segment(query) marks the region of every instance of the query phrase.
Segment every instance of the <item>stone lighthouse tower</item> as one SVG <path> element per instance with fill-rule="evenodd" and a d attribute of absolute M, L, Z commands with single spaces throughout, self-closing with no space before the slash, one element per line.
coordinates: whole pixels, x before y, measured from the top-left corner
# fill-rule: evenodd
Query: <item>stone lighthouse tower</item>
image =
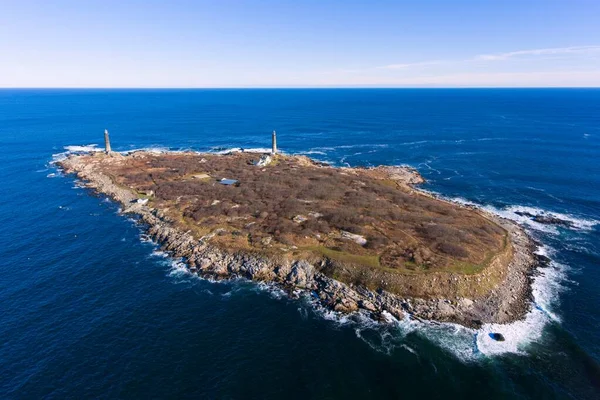
<path fill-rule="evenodd" d="M 277 146 L 276 135 L 276 131 L 274 130 L 272 134 L 272 154 L 276 154 L 277 152 Z"/>
<path fill-rule="evenodd" d="M 105 150 L 106 154 L 110 154 L 111 152 L 111 148 L 109 135 L 108 130 L 105 129 L 104 134 L 105 146 Z"/>

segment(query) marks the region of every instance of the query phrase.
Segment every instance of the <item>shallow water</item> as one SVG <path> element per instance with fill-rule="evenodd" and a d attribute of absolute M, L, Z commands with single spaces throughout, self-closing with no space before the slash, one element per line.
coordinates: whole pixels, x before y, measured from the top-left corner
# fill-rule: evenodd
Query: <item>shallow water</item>
<path fill-rule="evenodd" d="M 142 397 L 293 398 L 416 398 L 442 397 L 447 398 L 598 398 L 600 394 L 600 270 L 600 90 L 564 89 L 432 90 L 0 90 L 0 143 L 2 147 L 0 229 L 0 398 L 138 398 Z M 273 287 L 243 281 L 211 282 L 189 275 L 181 264 L 168 258 L 146 239 L 135 222 L 118 214 L 118 206 L 79 187 L 72 177 L 62 176 L 51 163 L 70 151 L 84 150 L 102 142 L 103 129 L 110 129 L 113 149 L 121 152 L 141 148 L 210 151 L 238 148 L 268 148 L 272 129 L 277 129 L 280 149 L 291 154 L 304 154 L 337 165 L 407 164 L 418 168 L 429 182 L 423 188 L 460 201 L 474 203 L 524 225 L 543 245 L 538 251 L 553 258 L 550 266 L 541 270 L 534 283 L 535 306 L 525 320 L 503 326 L 484 326 L 479 332 L 454 325 L 401 320 L 378 325 L 359 315 L 342 317 L 314 307 L 310 298 L 288 299 Z M 517 215 L 515 211 L 548 211 L 574 222 L 571 229 L 542 225 Z M 501 332 L 507 341 L 494 343 L 487 333 Z"/>

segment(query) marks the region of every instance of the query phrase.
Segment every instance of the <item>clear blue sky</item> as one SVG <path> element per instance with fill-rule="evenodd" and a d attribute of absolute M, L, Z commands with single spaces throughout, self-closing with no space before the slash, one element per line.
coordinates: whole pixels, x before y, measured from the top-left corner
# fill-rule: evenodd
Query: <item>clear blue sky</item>
<path fill-rule="evenodd" d="M 373 86 L 377 87 L 532 86 L 600 86 L 600 0 L 491 0 L 329 1 L 325 0 L 167 1 L 94 1 L 0 0 L 0 87 L 334 87 Z"/>

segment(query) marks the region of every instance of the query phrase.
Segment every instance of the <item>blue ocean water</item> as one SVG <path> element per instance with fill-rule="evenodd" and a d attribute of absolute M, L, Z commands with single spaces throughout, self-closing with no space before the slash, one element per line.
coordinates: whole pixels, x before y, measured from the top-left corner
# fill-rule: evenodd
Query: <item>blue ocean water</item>
<path fill-rule="evenodd" d="M 234 398 L 600 398 L 600 89 L 516 89 L 328 90 L 0 90 L 0 398 Z M 280 149 L 291 154 L 304 154 L 337 165 L 411 164 L 429 180 L 424 188 L 459 201 L 472 202 L 523 224 L 554 262 L 537 274 L 534 284 L 534 308 L 524 321 L 475 331 L 457 326 L 403 321 L 383 326 L 356 317 L 344 318 L 314 308 L 308 300 L 290 300 L 269 286 L 242 281 L 214 283 L 192 276 L 148 241 L 135 222 L 119 214 L 117 205 L 78 186 L 73 177 L 62 176 L 51 162 L 78 148 L 101 143 L 103 130 L 110 129 L 114 151 L 155 148 L 217 151 L 233 147 L 268 148 L 272 129 L 277 129 Z M 540 225 L 518 215 L 516 211 L 552 212 L 574 222 L 572 229 Z M 486 331 L 503 331 L 506 342 L 491 342 Z"/>

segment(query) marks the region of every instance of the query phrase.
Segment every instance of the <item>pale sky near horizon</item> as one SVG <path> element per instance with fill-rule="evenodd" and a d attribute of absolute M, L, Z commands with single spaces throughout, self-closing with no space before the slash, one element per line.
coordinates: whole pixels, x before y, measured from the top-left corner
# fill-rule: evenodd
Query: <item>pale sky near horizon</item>
<path fill-rule="evenodd" d="M 84 0 L 78 1 L 0 0 L 0 87 L 357 87 L 557 87 L 600 86 L 600 0 L 480 0 L 342 1 L 288 0 L 142 1 Z"/>

